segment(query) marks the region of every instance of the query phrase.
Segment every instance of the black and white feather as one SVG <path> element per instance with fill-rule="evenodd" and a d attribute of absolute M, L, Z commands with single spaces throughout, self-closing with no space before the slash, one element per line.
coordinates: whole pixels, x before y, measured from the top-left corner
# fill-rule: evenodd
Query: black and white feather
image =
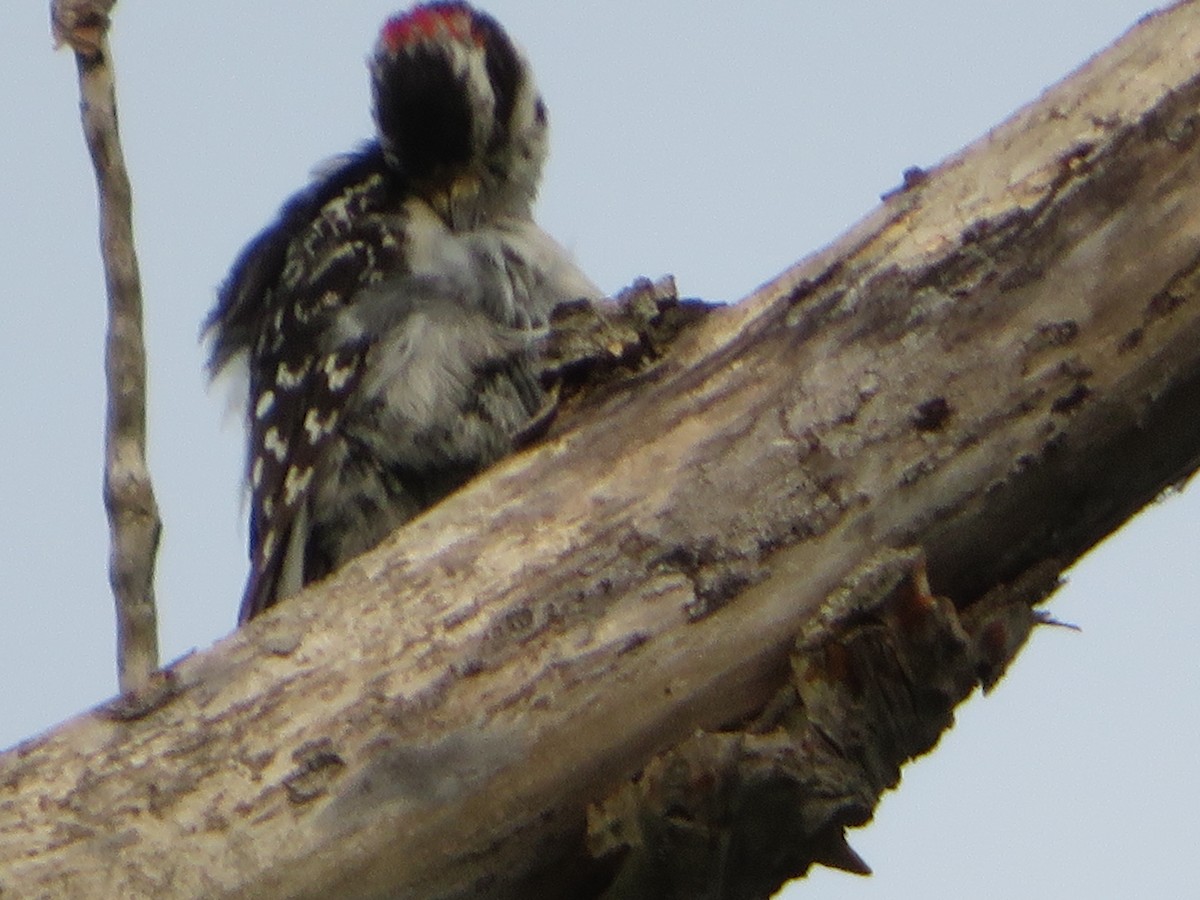
<path fill-rule="evenodd" d="M 600 293 L 530 217 L 546 149 L 546 112 L 523 57 L 494 20 L 461 2 L 426 3 L 385 22 L 371 64 L 377 139 L 339 161 L 284 206 L 278 220 L 250 243 L 235 264 L 206 323 L 213 375 L 237 359 L 247 362 L 251 566 L 239 618 L 243 622 L 333 571 L 512 449 L 515 437 L 546 412 L 550 400 L 537 377 L 536 342 L 556 304 Z"/>

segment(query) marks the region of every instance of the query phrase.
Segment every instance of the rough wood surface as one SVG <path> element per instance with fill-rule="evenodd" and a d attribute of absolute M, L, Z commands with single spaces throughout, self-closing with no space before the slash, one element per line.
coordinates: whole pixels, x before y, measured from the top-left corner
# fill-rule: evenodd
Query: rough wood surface
<path fill-rule="evenodd" d="M 921 548 L 931 586 L 969 624 L 988 596 L 1040 598 L 1058 571 L 1200 461 L 1200 4 L 1186 3 L 1146 21 L 1110 50 L 934 172 L 915 174 L 852 232 L 742 302 L 683 332 L 657 366 L 560 419 L 540 444 L 505 462 L 328 582 L 172 669 L 159 693 L 85 714 L 0 757 L 0 887 L 14 896 L 327 897 L 573 896 L 598 891 L 637 852 L 635 835 L 597 848 L 595 869 L 586 869 L 587 806 L 617 796 L 668 747 L 756 734 L 799 670 L 795 644 L 822 618 L 837 628 L 836 601 L 886 548 Z M 991 678 L 1013 648 L 984 639 L 978 677 Z M 762 896 L 731 873 L 727 896 Z M 833 705 L 847 729 L 862 711 Z M 947 668 L 912 677 L 942 684 Z"/>

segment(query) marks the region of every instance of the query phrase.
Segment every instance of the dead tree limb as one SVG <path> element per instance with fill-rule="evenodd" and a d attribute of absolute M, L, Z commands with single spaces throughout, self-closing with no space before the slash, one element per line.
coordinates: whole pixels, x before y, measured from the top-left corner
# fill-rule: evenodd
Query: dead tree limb
<path fill-rule="evenodd" d="M 83 130 L 96 174 L 99 204 L 100 240 L 108 298 L 108 328 L 105 358 L 107 396 L 104 499 L 110 527 L 110 580 L 116 606 L 118 675 L 122 691 L 146 690 L 158 665 L 157 617 L 153 581 L 161 524 L 146 459 L 146 361 L 144 345 L 141 286 L 133 237 L 131 188 L 119 139 L 114 80 L 108 37 L 109 14 L 116 0 L 53 0 L 51 14 L 55 41 L 69 45 L 75 54 L 79 76 Z"/>
<path fill-rule="evenodd" d="M 1029 607 L 1051 591 L 1061 570 L 1166 487 L 1187 478 L 1200 461 L 1200 3 L 1184 3 L 1141 24 L 1118 44 L 936 171 L 915 174 L 852 232 L 742 302 L 682 331 L 655 366 L 567 414 L 542 444 L 506 461 L 330 580 L 170 671 L 174 692 L 155 708 L 105 707 L 81 716 L 0 758 L 0 882 L 16 895 L 202 897 L 395 897 L 693 895 L 666 851 L 704 866 L 708 896 L 756 897 L 816 860 L 857 868 L 840 840 L 841 828 L 863 820 L 903 759 L 930 746 L 972 684 L 996 678 L 1036 619 Z"/>

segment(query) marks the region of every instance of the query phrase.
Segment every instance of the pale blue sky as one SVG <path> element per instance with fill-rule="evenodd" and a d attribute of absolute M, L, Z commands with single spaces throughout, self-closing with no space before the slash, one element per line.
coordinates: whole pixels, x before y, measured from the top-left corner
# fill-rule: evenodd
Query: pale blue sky
<path fill-rule="evenodd" d="M 601 286 L 614 291 L 639 274 L 675 273 L 683 293 L 735 300 L 864 216 L 910 165 L 932 165 L 984 132 L 1112 40 L 1152 7 L 1147 0 L 1075 0 L 766 2 L 494 0 L 487 6 L 530 52 L 551 111 L 553 149 L 539 216 Z M 851 839 L 878 873 L 870 880 L 822 871 L 787 894 L 827 898 L 1200 897 L 1200 875 L 1190 861 L 1200 838 L 1194 801 L 1200 796 L 1200 664 L 1195 647 L 1200 625 L 1200 490 L 1157 504 L 1083 562 L 1050 609 L 1084 631 L 1045 630 L 992 697 L 972 700 L 936 753 L 906 771 L 904 789 L 886 798 L 874 823 Z M 120 0 L 114 29 L 123 135 L 134 184 L 149 333 L 152 465 L 166 526 L 158 581 L 164 658 L 206 646 L 232 627 L 246 564 L 239 486 L 242 435 L 204 383 L 196 331 L 234 254 L 321 159 L 351 147 L 369 132 L 364 58 L 392 1 L 214 0 L 202 4 Z M 0 7 L 0 269 L 7 295 L 0 310 L 0 412 L 11 436 L 0 476 L 0 748 L 105 698 L 115 690 L 111 604 L 106 581 L 107 534 L 100 499 L 103 295 L 96 243 L 94 187 L 80 133 L 73 61 L 49 50 L 46 3 L 11 0 Z"/>

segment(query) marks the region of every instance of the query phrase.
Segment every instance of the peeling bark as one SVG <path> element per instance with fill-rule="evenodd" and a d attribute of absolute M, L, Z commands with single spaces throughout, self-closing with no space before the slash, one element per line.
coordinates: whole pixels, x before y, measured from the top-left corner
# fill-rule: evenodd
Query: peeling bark
<path fill-rule="evenodd" d="M 1042 618 L 1032 609 L 1059 584 L 1054 572 L 1035 570 L 1022 586 L 994 591 L 961 617 L 949 599 L 932 596 L 920 550 L 884 551 L 855 572 L 803 628 L 792 651 L 790 677 L 759 715 L 735 728 L 697 734 L 653 759 L 632 781 L 589 810 L 588 851 L 595 867 L 608 870 L 598 894 L 609 900 L 672 898 L 756 898 L 770 896 L 784 881 L 804 874 L 815 863 L 868 875 L 871 869 L 846 843 L 844 830 L 868 823 L 881 793 L 898 785 L 902 764 L 930 750 L 953 723 L 953 709 L 981 683 L 991 687 Z"/>
<path fill-rule="evenodd" d="M 1065 82 L 935 171 L 913 175 L 856 229 L 735 307 L 711 311 L 653 346 L 662 359 L 628 379 L 612 365 L 600 391 L 584 388 L 539 441 L 396 533 L 384 546 L 207 651 L 178 662 L 152 699 L 88 713 L 0 757 L 0 885 L 20 896 L 324 897 L 596 896 L 649 885 L 661 895 L 692 896 L 689 863 L 708 875 L 712 897 L 760 897 L 813 861 L 860 867 L 841 843 L 841 828 L 864 821 L 905 758 L 929 748 L 974 683 L 993 684 L 1038 618 L 1033 611 L 1065 567 L 1163 489 L 1191 475 L 1200 454 L 1200 4 L 1186 3 L 1148 20 Z M 644 318 L 611 356 L 620 361 L 654 329 Z"/>

